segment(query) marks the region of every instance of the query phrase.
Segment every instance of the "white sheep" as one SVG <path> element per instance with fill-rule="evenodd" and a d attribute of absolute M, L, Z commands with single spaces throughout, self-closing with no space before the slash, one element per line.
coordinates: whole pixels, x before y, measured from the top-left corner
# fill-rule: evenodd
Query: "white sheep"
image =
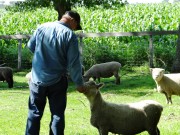
<path fill-rule="evenodd" d="M 31 80 L 31 72 L 28 72 L 25 77 L 27 79 L 28 85 Z"/>
<path fill-rule="evenodd" d="M 162 112 L 163 111 L 163 107 L 157 102 L 152 100 L 146 100 L 135 103 L 123 104 L 117 104 L 104 101 L 99 90 L 99 88 L 103 86 L 103 83 L 97 84 L 93 81 L 89 81 L 85 83 L 86 90 L 84 93 L 85 97 L 86 96 L 90 103 L 91 115 L 90 123 L 99 130 L 99 135 L 108 135 L 109 132 L 116 134 L 131 135 L 137 134 L 141 132 L 146 131 L 151 135 L 160 135 L 160 132 L 157 126 L 158 123 Z"/>
<path fill-rule="evenodd" d="M 122 65 L 118 62 L 112 61 L 113 62 L 109 62 L 98 64 L 93 65 L 88 71 L 87 70 L 83 76 L 85 83 L 87 80 L 88 82 L 91 77 L 94 79 L 94 82 L 97 78 L 100 83 L 100 80 L 101 76 L 103 78 L 108 78 L 114 75 L 114 76 L 116 79 L 116 84 L 120 84 L 120 81 L 119 70 L 121 66 Z"/>
<path fill-rule="evenodd" d="M 164 74 L 165 70 L 161 68 L 150 68 L 150 71 L 152 75 L 152 77 L 154 80 L 157 86 L 157 91 L 161 93 L 164 93 L 166 97 L 167 103 L 168 104 L 172 104 L 172 101 L 171 96 L 174 95 L 180 95 L 180 73 L 166 74 Z"/>

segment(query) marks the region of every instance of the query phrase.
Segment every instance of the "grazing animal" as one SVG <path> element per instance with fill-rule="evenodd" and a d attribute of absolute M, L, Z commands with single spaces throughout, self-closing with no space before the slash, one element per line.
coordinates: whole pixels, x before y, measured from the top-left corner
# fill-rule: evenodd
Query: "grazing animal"
<path fill-rule="evenodd" d="M 6 81 L 8 83 L 8 87 L 11 88 L 13 87 L 13 82 L 14 84 L 13 77 L 13 72 L 12 68 L 8 67 L 0 67 L 0 81 L 4 81 L 2 82 Z"/>
<path fill-rule="evenodd" d="M 172 104 L 172 101 L 171 96 L 174 95 L 180 95 L 180 73 L 166 74 L 164 74 L 165 70 L 161 68 L 150 68 L 150 71 L 152 75 L 152 77 L 154 80 L 157 86 L 157 91 L 161 93 L 164 93 L 166 97 L 167 104 Z"/>
<path fill-rule="evenodd" d="M 92 77 L 94 80 L 94 82 L 97 78 L 100 83 L 100 79 L 101 77 L 104 78 L 108 78 L 114 75 L 114 76 L 116 79 L 116 84 L 120 84 L 120 78 L 119 73 L 118 75 L 121 65 L 119 62 L 111 61 L 113 62 L 109 62 L 98 64 L 93 65 L 88 71 L 86 71 L 83 77 L 85 82 L 90 81 L 88 80 Z"/>
<path fill-rule="evenodd" d="M 124 104 L 118 104 L 107 102 L 103 99 L 99 90 L 99 88 L 103 86 L 103 83 L 97 84 L 93 81 L 89 81 L 85 83 L 86 90 L 84 93 L 85 97 L 86 96 L 90 103 L 91 115 L 90 123 L 99 130 L 99 135 L 108 135 L 109 132 L 116 134 L 131 135 L 137 134 L 141 132 L 146 131 L 151 135 L 160 135 L 160 132 L 157 126 L 158 123 L 160 119 L 163 108 L 158 102 L 151 100 L 146 100 L 134 103 Z"/>

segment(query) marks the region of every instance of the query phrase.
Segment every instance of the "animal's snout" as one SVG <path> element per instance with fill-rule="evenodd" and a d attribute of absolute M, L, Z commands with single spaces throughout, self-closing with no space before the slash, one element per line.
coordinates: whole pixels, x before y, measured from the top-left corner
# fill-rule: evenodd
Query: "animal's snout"
<path fill-rule="evenodd" d="M 160 81 L 162 77 L 161 76 L 160 74 L 156 74 L 158 75 L 153 75 L 153 79 L 157 81 Z"/>
<path fill-rule="evenodd" d="M 159 75 L 153 75 L 153 79 L 156 79 L 154 80 L 158 79 Z"/>

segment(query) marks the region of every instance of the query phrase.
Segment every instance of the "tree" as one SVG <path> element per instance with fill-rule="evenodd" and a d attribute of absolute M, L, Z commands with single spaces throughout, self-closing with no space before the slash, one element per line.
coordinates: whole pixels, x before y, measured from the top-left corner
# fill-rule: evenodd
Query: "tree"
<path fill-rule="evenodd" d="M 53 4 L 54 8 L 58 13 L 58 21 L 66 11 L 71 10 L 71 5 L 72 5 L 70 1 L 71 0 L 53 0 Z"/>
<path fill-rule="evenodd" d="M 175 60 L 172 67 L 172 72 L 176 73 L 180 73 L 180 24 L 179 26 L 178 37 L 177 42 L 176 55 Z"/>
<path fill-rule="evenodd" d="M 46 7 L 53 6 L 54 8 L 58 13 L 58 21 L 66 11 L 71 10 L 71 7 L 76 6 L 83 6 L 90 7 L 98 5 L 101 5 L 105 7 L 106 8 L 110 8 L 114 6 L 114 5 L 119 6 L 124 6 L 122 5 L 127 4 L 127 0 L 124 2 L 121 0 L 92 0 L 94 1 L 88 0 L 27 0 L 23 2 L 18 2 L 12 7 L 5 8 L 8 10 L 18 11 L 31 10 L 32 10 L 39 7 Z"/>

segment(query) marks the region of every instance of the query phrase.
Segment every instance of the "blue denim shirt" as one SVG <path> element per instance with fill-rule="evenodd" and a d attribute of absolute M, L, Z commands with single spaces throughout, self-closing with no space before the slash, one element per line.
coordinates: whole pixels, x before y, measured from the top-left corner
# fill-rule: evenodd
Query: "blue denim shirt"
<path fill-rule="evenodd" d="M 82 68 L 80 58 L 80 54 L 78 46 L 78 41 L 77 37 L 73 31 L 65 24 L 58 21 L 54 21 L 56 22 L 50 22 L 40 25 L 33 34 L 29 41 L 27 45 L 30 50 L 34 54 L 32 62 L 32 82 L 38 85 L 44 86 L 48 86 L 53 84 L 59 81 L 63 75 L 66 75 L 69 71 L 71 78 L 76 85 L 76 86 L 80 86 L 83 85 L 82 72 Z"/>

